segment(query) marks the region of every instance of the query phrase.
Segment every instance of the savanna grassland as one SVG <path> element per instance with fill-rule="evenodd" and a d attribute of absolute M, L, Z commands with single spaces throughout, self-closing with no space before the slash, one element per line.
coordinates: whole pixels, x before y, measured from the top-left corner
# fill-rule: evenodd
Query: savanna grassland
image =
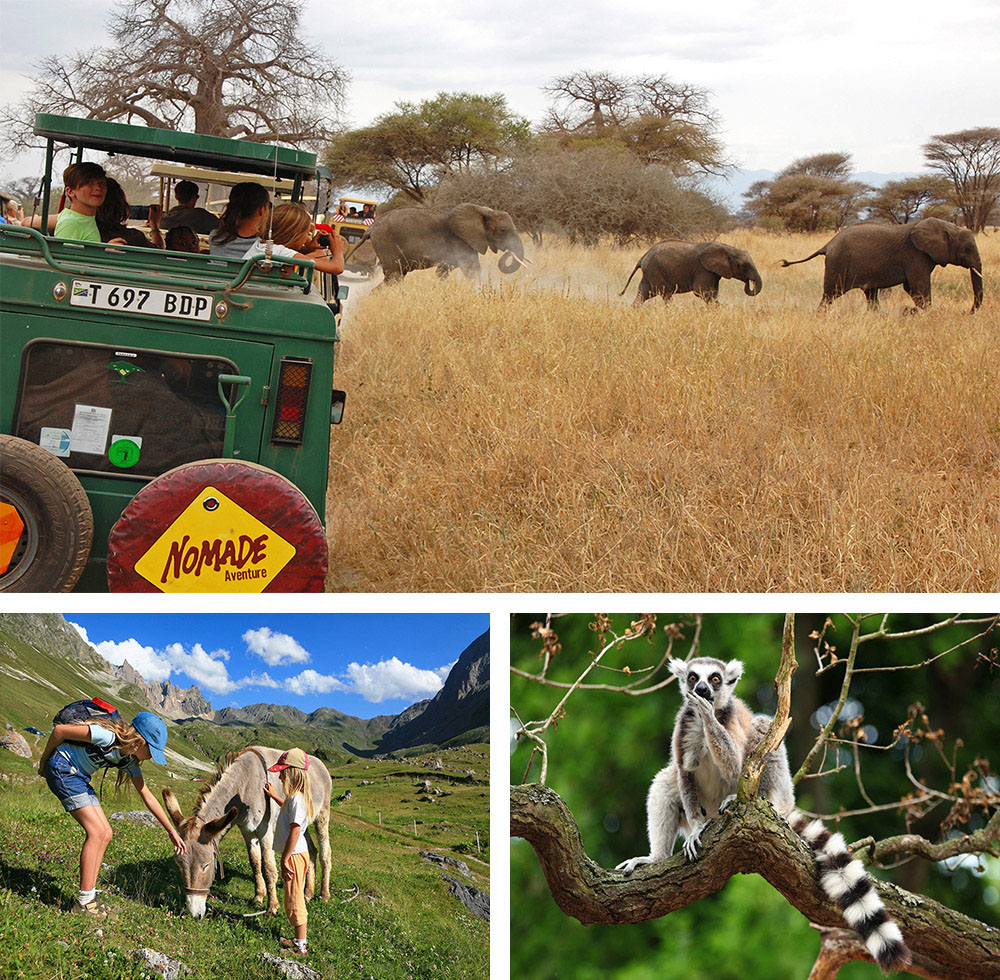
<path fill-rule="evenodd" d="M 979 235 L 986 282 L 984 306 L 972 317 L 969 270 L 951 267 L 934 270 L 932 310 L 904 316 L 910 301 L 898 287 L 884 297 L 880 313 L 869 313 L 858 290 L 819 312 L 823 259 L 782 270 L 779 260 L 807 256 L 831 236 L 735 232 L 719 237 L 752 253 L 765 283 L 760 297 L 746 297 L 739 281 L 723 281 L 718 305 L 710 308 L 690 294 L 633 308 L 638 273 L 624 297 L 617 296 L 643 248 L 590 250 L 553 241 L 527 250 L 533 265 L 502 278 L 492 256 L 483 259 L 484 285 L 422 271 L 392 288 L 354 291 L 344 325 L 337 384 L 349 391 L 345 423 L 333 431 L 327 516 L 331 550 L 330 589 L 367 591 L 640 592 L 652 591 L 979 592 L 1000 589 L 1000 280 L 1000 237 Z"/>
<path fill-rule="evenodd" d="M 215 880 L 208 902 L 210 914 L 199 922 L 182 913 L 184 898 L 179 875 L 164 831 L 129 822 L 111 821 L 115 832 L 97 881 L 103 897 L 119 913 L 119 922 L 104 926 L 67 913 L 78 887 L 78 862 L 83 833 L 33 771 L 34 762 L 3 752 L 0 809 L 0 980 L 120 980 L 150 976 L 129 958 L 135 948 L 151 948 L 186 963 L 192 980 L 280 976 L 260 955 L 279 953 L 277 937 L 292 935 L 284 914 L 253 916 L 253 880 L 242 838 L 235 829 L 219 846 L 226 877 Z M 447 867 L 444 872 L 483 891 L 489 892 L 488 785 L 487 745 L 474 745 L 438 751 L 429 756 L 379 762 L 358 759 L 330 768 L 335 790 L 330 829 L 332 860 L 330 901 L 309 901 L 309 965 L 325 977 L 363 977 L 378 980 L 437 977 L 465 980 L 489 975 L 489 925 L 474 916 L 450 894 L 441 869 L 420 858 L 424 848 L 466 862 L 473 879 Z M 160 770 L 146 774 L 158 797 L 163 784 L 173 788 L 186 814 L 201 783 L 167 779 Z M 106 813 L 144 809 L 133 791 L 115 802 L 110 778 L 104 790 Z M 427 779 L 435 790 L 427 803 L 417 785 Z M 425 764 L 440 757 L 441 769 Z M 337 800 L 350 789 L 351 801 Z"/>

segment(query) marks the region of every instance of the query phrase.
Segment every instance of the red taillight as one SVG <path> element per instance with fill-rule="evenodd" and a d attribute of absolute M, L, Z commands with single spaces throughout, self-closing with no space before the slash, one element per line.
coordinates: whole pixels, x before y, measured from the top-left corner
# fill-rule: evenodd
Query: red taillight
<path fill-rule="evenodd" d="M 271 441 L 275 443 L 302 445 L 307 403 L 313 364 L 311 359 L 287 358 L 281 358 L 279 371 L 274 418 Z"/>

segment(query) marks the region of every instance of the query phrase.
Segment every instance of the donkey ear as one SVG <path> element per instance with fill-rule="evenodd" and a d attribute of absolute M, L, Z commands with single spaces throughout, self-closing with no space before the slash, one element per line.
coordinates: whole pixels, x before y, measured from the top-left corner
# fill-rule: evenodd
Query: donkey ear
<path fill-rule="evenodd" d="M 238 809 L 234 806 L 229 809 L 223 815 L 208 823 L 203 827 L 201 836 L 208 842 L 220 835 L 233 823 L 238 815 Z"/>
<path fill-rule="evenodd" d="M 671 658 L 668 663 L 668 668 L 679 680 L 683 680 L 686 675 L 688 667 L 686 662 L 678 658 Z"/>
<path fill-rule="evenodd" d="M 734 659 L 730 661 L 725 665 L 724 672 L 724 677 L 727 684 L 732 685 L 736 683 L 740 678 L 744 670 L 744 666 L 742 662 Z"/>
<path fill-rule="evenodd" d="M 184 818 L 177 801 L 171 789 L 165 788 L 162 792 L 163 799 L 165 804 L 166 810 L 170 817 L 176 828 L 179 828 Z"/>

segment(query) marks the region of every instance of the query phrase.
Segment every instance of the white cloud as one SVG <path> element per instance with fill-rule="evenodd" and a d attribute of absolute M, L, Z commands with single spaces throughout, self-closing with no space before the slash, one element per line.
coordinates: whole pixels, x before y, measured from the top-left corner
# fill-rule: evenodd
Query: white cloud
<path fill-rule="evenodd" d="M 239 687 L 263 687 L 275 689 L 279 689 L 282 685 L 274 679 L 266 672 L 258 675 L 256 671 L 252 671 L 250 675 L 246 676 L 237 682 Z"/>
<path fill-rule="evenodd" d="M 285 679 L 283 687 L 294 694 L 303 695 L 313 693 L 326 693 L 332 690 L 341 691 L 349 690 L 342 682 L 332 675 L 323 675 L 312 669 L 306 669 L 295 676 Z"/>
<path fill-rule="evenodd" d="M 256 630 L 250 630 L 243 634 L 242 638 L 247 645 L 248 651 L 258 656 L 271 667 L 289 663 L 308 663 L 311 659 L 310 654 L 290 635 L 272 632 L 269 628 L 263 627 Z"/>
<path fill-rule="evenodd" d="M 174 666 L 166 653 L 142 644 L 133 637 L 122 641 L 105 641 L 95 642 L 88 640 L 101 656 L 113 664 L 120 666 L 127 660 L 134 669 L 147 681 L 163 682 L 169 678 Z"/>
<path fill-rule="evenodd" d="M 450 668 L 440 668 L 436 670 L 425 670 L 403 662 L 396 657 L 373 664 L 352 663 L 347 667 L 348 689 L 360 695 L 370 702 L 376 703 L 397 698 L 415 700 L 432 696 L 441 688 Z"/>
<path fill-rule="evenodd" d="M 225 663 L 229 658 L 229 653 L 223 649 L 207 652 L 200 643 L 195 643 L 188 651 L 179 641 L 168 645 L 164 653 L 173 668 L 188 675 L 201 687 L 215 693 L 229 694 L 240 685 L 230 679 Z"/>

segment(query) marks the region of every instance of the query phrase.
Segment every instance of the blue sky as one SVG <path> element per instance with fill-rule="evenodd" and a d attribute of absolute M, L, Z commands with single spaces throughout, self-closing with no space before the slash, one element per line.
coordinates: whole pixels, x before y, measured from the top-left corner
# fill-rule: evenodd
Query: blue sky
<path fill-rule="evenodd" d="M 296 614 L 274 615 L 217 614 L 73 614 L 65 617 L 107 660 L 120 665 L 125 659 L 148 681 L 169 681 L 183 688 L 196 683 L 214 708 L 261 703 L 288 704 L 308 712 L 323 705 L 360 718 L 397 713 L 417 701 L 434 696 L 465 647 L 489 628 L 489 614 Z"/>

